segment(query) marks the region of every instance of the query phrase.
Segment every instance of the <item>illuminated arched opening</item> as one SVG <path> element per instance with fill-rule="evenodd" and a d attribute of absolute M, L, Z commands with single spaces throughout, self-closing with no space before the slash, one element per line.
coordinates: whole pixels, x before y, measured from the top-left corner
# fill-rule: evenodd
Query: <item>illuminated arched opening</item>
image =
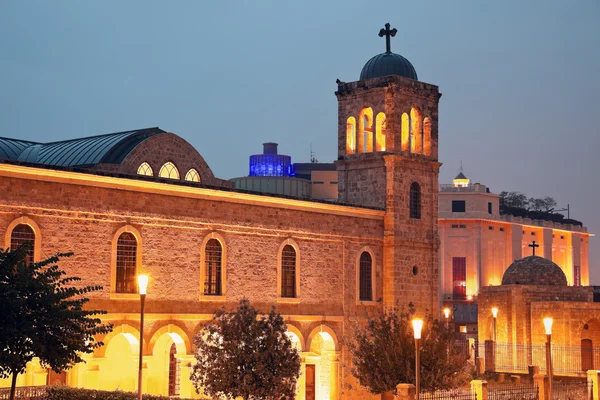
<path fill-rule="evenodd" d="M 401 143 L 401 147 L 402 151 L 404 151 L 408 152 L 410 149 L 410 121 L 409 117 L 407 113 L 403 113 L 402 116 L 402 122 Z"/>
<path fill-rule="evenodd" d="M 372 127 L 373 123 L 373 111 L 371 107 L 365 107 L 360 111 L 359 116 L 358 146 L 357 153 L 372 152 L 373 150 L 373 131 Z"/>
<path fill-rule="evenodd" d="M 153 170 L 150 165 L 146 162 L 144 162 L 138 167 L 137 174 L 147 176 L 153 176 Z"/>
<path fill-rule="evenodd" d="M 421 114 L 418 109 L 413 107 L 410 114 L 411 129 L 411 153 L 418 154 L 423 154 L 423 143 L 422 120 Z"/>
<path fill-rule="evenodd" d="M 159 177 L 163 178 L 174 179 L 180 179 L 180 175 L 178 170 L 176 166 L 171 162 L 166 162 L 161 168 L 159 172 Z"/>
<path fill-rule="evenodd" d="M 36 240 L 35 233 L 33 229 L 30 225 L 23 223 L 15 226 L 12 230 L 10 240 L 10 250 L 14 251 L 24 244 L 28 243 L 30 247 L 27 251 L 27 254 L 25 258 L 26 265 L 32 265 L 34 261 L 35 242 Z"/>
<path fill-rule="evenodd" d="M 431 122 L 430 120 L 427 116 L 423 121 L 423 151 L 426 156 L 432 156 L 432 147 L 431 126 Z"/>
<path fill-rule="evenodd" d="M 99 367 L 98 386 L 99 390 L 106 390 L 113 391 L 117 389 L 124 391 L 135 391 L 137 387 L 137 378 L 139 347 L 139 340 L 131 333 L 122 332 L 112 337 L 107 344 L 105 355 L 105 359 Z"/>
<path fill-rule="evenodd" d="M 376 117 L 376 137 L 375 141 L 376 145 L 376 151 L 386 151 L 386 116 L 383 112 L 379 112 Z"/>
<path fill-rule="evenodd" d="M 310 345 L 309 351 L 317 355 L 313 365 L 307 361 L 305 368 L 305 383 L 307 396 L 312 389 L 311 385 L 312 377 L 314 373 L 314 380 L 315 398 L 322 399 L 337 399 L 339 396 L 339 375 L 340 371 L 339 366 L 339 353 L 337 350 L 335 335 L 331 329 L 325 326 L 322 326 L 315 329 L 309 339 Z"/>
<path fill-rule="evenodd" d="M 196 169 L 192 168 L 186 173 L 184 180 L 185 178 L 185 181 L 196 182 L 200 182 L 200 177 Z"/>
<path fill-rule="evenodd" d="M 346 136 L 346 154 L 351 154 L 355 153 L 356 149 L 356 119 L 352 116 L 347 119 Z"/>
<path fill-rule="evenodd" d="M 153 357 L 152 363 L 149 362 L 147 387 L 149 393 L 167 396 L 177 396 L 180 394 L 181 372 L 181 357 L 186 355 L 186 345 L 184 340 L 177 332 L 164 332 L 155 342 L 152 353 Z"/>

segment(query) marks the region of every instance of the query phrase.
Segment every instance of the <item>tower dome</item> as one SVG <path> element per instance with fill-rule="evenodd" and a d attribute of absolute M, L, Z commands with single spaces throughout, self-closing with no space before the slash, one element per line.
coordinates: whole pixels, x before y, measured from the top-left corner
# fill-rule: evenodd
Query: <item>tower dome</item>
<path fill-rule="evenodd" d="M 567 286 L 567 279 L 561 268 L 555 263 L 545 258 L 533 255 L 514 261 L 505 272 L 502 279 L 502 285 L 518 284 L 525 285 L 544 285 Z"/>
<path fill-rule="evenodd" d="M 418 80 L 417 74 L 415 68 L 407 59 L 400 55 L 391 52 L 390 38 L 395 36 L 397 29 L 390 29 L 390 24 L 386 22 L 385 29 L 380 29 L 379 36 L 381 37 L 386 36 L 386 52 L 377 55 L 371 58 L 364 66 L 360 75 L 360 80 L 363 80 L 390 75 L 397 75 L 414 80 Z"/>

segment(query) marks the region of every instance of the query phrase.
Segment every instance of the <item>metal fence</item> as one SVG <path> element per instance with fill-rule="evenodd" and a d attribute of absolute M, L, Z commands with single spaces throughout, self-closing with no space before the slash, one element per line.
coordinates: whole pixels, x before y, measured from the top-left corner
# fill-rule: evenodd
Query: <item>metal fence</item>
<path fill-rule="evenodd" d="M 540 373 L 546 373 L 546 344 L 532 344 L 506 343 L 487 341 L 478 345 L 479 357 L 483 360 L 486 371 L 527 374 L 529 365 L 538 366 Z M 554 376 L 573 376 L 584 377 L 587 370 L 600 368 L 600 347 L 592 347 L 586 348 L 575 345 L 559 345 L 553 344 L 551 352 Z"/>
<path fill-rule="evenodd" d="M 441 390 L 431 393 L 421 392 L 419 397 L 423 400 L 477 400 L 476 394 L 469 389 L 456 389 L 454 390 Z"/>
<path fill-rule="evenodd" d="M 535 400 L 539 399 L 539 391 L 537 386 L 533 384 L 507 384 L 488 386 L 488 400 Z"/>
<path fill-rule="evenodd" d="M 15 397 L 16 400 L 42 400 L 46 398 L 46 386 L 28 386 L 26 387 L 17 387 Z M 8 400 L 10 396 L 10 388 L 0 388 L 0 400 Z"/>
<path fill-rule="evenodd" d="M 592 387 L 591 381 L 589 385 L 587 382 L 553 382 L 552 389 L 552 394 L 553 400 L 592 400 Z"/>

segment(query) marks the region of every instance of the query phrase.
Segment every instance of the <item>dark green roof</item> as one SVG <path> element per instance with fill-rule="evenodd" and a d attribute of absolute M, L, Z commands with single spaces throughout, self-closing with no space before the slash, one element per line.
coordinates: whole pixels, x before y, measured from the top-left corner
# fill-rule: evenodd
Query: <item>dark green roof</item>
<path fill-rule="evenodd" d="M 150 137 L 165 132 L 157 127 L 137 130 L 128 131 L 55 142 L 45 143 L 26 142 L 14 139 L 0 138 L 0 159 L 6 159 L 53 166 L 72 167 L 92 166 L 101 163 L 121 163 L 128 154 L 139 144 Z"/>
<path fill-rule="evenodd" d="M 385 52 L 375 56 L 368 61 L 363 68 L 360 75 L 360 81 L 377 77 L 381 77 L 391 75 L 397 75 L 414 80 L 418 80 L 417 74 L 412 64 L 407 59 L 400 55 L 389 52 Z"/>
<path fill-rule="evenodd" d="M 469 179 L 463 174 L 465 173 L 461 172 L 453 179 Z"/>

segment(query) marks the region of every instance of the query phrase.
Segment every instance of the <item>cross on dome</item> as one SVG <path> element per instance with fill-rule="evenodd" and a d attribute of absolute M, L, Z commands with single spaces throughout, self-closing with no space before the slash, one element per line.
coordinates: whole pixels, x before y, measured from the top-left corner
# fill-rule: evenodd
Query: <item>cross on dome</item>
<path fill-rule="evenodd" d="M 537 248 L 541 246 L 535 242 L 535 239 L 531 244 L 527 245 L 532 248 L 533 252 L 533 256 L 535 256 L 536 247 Z"/>
<path fill-rule="evenodd" d="M 386 53 L 391 53 L 391 48 L 390 37 L 394 37 L 395 36 L 397 32 L 397 28 L 390 29 L 390 25 L 391 24 L 387 23 L 385 25 L 385 29 L 381 29 L 378 35 L 381 37 L 386 36 Z"/>

